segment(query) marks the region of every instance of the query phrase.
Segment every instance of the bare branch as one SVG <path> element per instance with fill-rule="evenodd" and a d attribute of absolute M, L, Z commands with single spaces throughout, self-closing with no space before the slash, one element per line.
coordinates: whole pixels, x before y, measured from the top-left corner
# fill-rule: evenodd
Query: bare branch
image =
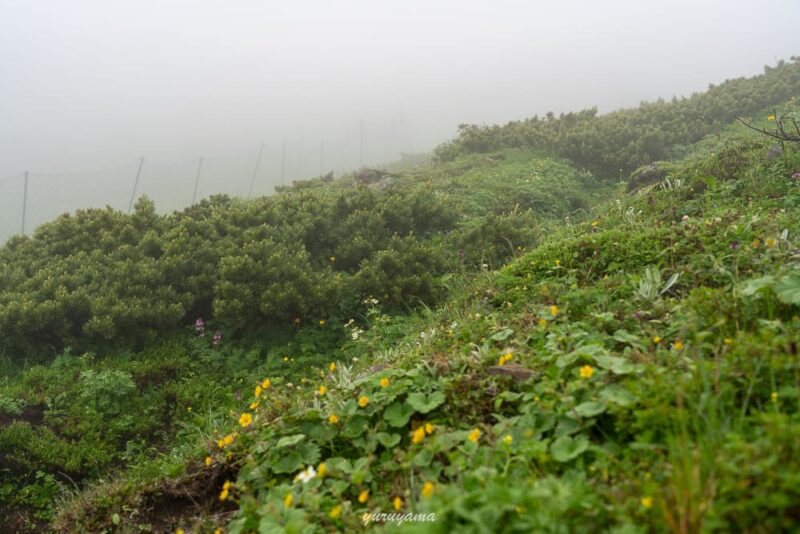
<path fill-rule="evenodd" d="M 736 119 L 746 127 L 765 135 L 784 141 L 800 143 L 800 130 L 797 136 L 786 133 L 784 129 L 782 121 L 778 120 L 777 123 L 778 125 L 777 132 L 771 132 L 765 129 L 756 127 L 748 123 L 742 118 L 737 116 Z M 795 127 L 797 130 L 797 125 L 795 122 Z"/>

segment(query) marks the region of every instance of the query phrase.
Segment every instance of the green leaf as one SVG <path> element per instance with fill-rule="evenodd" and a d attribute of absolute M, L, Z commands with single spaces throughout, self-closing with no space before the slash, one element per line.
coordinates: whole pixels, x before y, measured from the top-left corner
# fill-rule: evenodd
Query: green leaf
<path fill-rule="evenodd" d="M 622 358 L 611 356 L 597 356 L 595 360 L 598 366 L 602 368 L 610 371 L 615 374 L 622 375 L 632 373 L 635 369 L 634 365 Z"/>
<path fill-rule="evenodd" d="M 395 402 L 388 406 L 384 412 L 383 419 L 393 427 L 402 427 L 408 424 L 410 418 L 414 411 L 406 402 L 395 401 Z"/>
<path fill-rule="evenodd" d="M 617 404 L 623 407 L 628 407 L 634 405 L 638 399 L 631 392 L 619 385 L 615 384 L 608 385 L 600 391 L 599 395 L 605 401 Z"/>
<path fill-rule="evenodd" d="M 347 420 L 344 426 L 342 434 L 346 437 L 353 438 L 358 437 L 366 431 L 368 424 L 368 418 L 360 415 L 356 415 Z"/>
<path fill-rule="evenodd" d="M 494 341 L 503 341 L 507 339 L 513 335 L 513 330 L 509 328 L 504 328 L 492 335 L 490 339 Z"/>
<path fill-rule="evenodd" d="M 112 517 L 112 523 L 115 525 L 119 525 L 121 521 L 121 519 L 118 513 L 114 513 Z"/>
<path fill-rule="evenodd" d="M 774 290 L 778 297 L 783 303 L 796 305 L 800 305 L 800 273 L 796 272 L 792 272 L 781 277 L 773 286 Z"/>
<path fill-rule="evenodd" d="M 287 436 L 280 439 L 277 443 L 275 448 L 279 448 L 278 449 L 295 445 L 301 441 L 305 438 L 305 434 L 297 434 L 295 435 Z"/>
<path fill-rule="evenodd" d="M 741 283 L 739 289 L 740 293 L 744 296 L 753 296 L 761 290 L 774 284 L 775 280 L 773 276 L 769 275 L 763 277 L 747 280 Z"/>
<path fill-rule="evenodd" d="M 402 437 L 398 434 L 382 432 L 377 434 L 378 441 L 386 448 L 389 449 L 395 447 L 400 441 Z"/>
<path fill-rule="evenodd" d="M 593 417 L 598 415 L 602 413 L 606 410 L 606 406 L 604 403 L 591 401 L 589 402 L 585 402 L 575 407 L 575 412 L 582 417 L 587 418 Z"/>
<path fill-rule="evenodd" d="M 304 464 L 309 465 L 315 464 L 319 461 L 320 455 L 320 450 L 318 446 L 313 443 L 308 442 L 301 444 L 297 451 L 300 455 Z"/>
<path fill-rule="evenodd" d="M 418 392 L 410 394 L 407 400 L 408 404 L 415 410 L 424 414 L 428 413 L 445 402 L 445 395 L 440 390 L 429 394 L 426 394 Z"/>
<path fill-rule="evenodd" d="M 551 446 L 551 454 L 554 459 L 559 462 L 567 462 L 576 458 L 584 452 L 588 448 L 589 442 L 585 437 L 581 436 L 574 438 L 567 436 L 562 436 L 554 441 Z"/>
<path fill-rule="evenodd" d="M 433 459 L 433 453 L 427 448 L 423 448 L 417 453 L 413 459 L 413 465 L 420 467 L 424 467 L 429 465 Z"/>
<path fill-rule="evenodd" d="M 273 471 L 278 474 L 295 472 L 304 465 L 303 458 L 299 452 L 294 450 L 289 450 L 285 451 L 281 451 L 279 458 L 273 463 L 272 468 Z"/>

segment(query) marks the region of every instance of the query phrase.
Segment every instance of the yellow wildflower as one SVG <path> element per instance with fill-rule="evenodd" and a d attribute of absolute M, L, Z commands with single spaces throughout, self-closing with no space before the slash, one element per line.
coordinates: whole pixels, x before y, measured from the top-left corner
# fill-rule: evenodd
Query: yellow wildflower
<path fill-rule="evenodd" d="M 403 505 L 403 501 L 401 497 L 400 496 L 396 496 L 393 500 L 393 507 L 395 511 L 399 511 L 402 509 Z"/>
<path fill-rule="evenodd" d="M 329 370 L 330 372 L 334 372 L 336 369 L 336 364 L 335 362 L 331 362 L 329 365 Z"/>
<path fill-rule="evenodd" d="M 337 424 L 339 421 L 339 419 L 337 415 L 335 414 L 331 414 L 328 419 L 329 423 L 332 424 Z"/>
<path fill-rule="evenodd" d="M 649 496 L 644 496 L 646 497 L 642 497 L 640 502 L 642 507 L 646 509 L 650 509 L 652 507 L 653 503 L 653 498 Z"/>
<path fill-rule="evenodd" d="M 326 324 L 326 320 L 322 319 L 318 321 L 320 326 L 324 326 Z"/>
<path fill-rule="evenodd" d="M 412 444 L 418 444 L 423 442 L 425 437 L 425 430 L 424 426 L 421 426 L 412 432 Z"/>
<path fill-rule="evenodd" d="M 358 405 L 362 408 L 366 407 L 369 403 L 369 398 L 366 396 L 360 396 L 358 400 Z"/>
<path fill-rule="evenodd" d="M 262 382 L 261 385 L 264 391 L 270 388 L 271 384 L 271 382 L 269 378 L 265 378 Z"/>
<path fill-rule="evenodd" d="M 551 316 L 556 317 L 559 313 L 559 309 L 556 305 L 552 305 L 549 307 L 549 311 L 551 315 Z"/>
<path fill-rule="evenodd" d="M 225 443 L 223 439 L 219 439 L 221 440 L 217 440 L 217 447 L 221 449 L 225 447 Z"/>
<path fill-rule="evenodd" d="M 223 488 L 220 493 L 219 498 L 220 501 L 224 501 L 228 498 L 231 485 L 231 481 L 227 481 L 223 484 Z"/>
<path fill-rule="evenodd" d="M 678 340 L 673 343 L 673 349 L 678 350 L 678 351 L 682 349 L 683 349 L 684 345 L 682 341 Z"/>
<path fill-rule="evenodd" d="M 425 423 L 424 427 L 425 431 L 427 434 L 431 434 L 435 431 L 435 427 L 433 424 L 429 423 Z"/>
<path fill-rule="evenodd" d="M 424 483 L 421 492 L 424 497 L 429 498 L 432 496 L 435 490 L 435 487 L 433 483 L 428 481 Z"/>
<path fill-rule="evenodd" d="M 329 514 L 328 514 L 331 519 L 336 519 L 341 515 L 343 508 L 341 505 L 337 505 L 330 509 Z"/>
<path fill-rule="evenodd" d="M 362 504 L 367 502 L 369 498 L 369 492 L 368 490 L 364 490 L 359 494 L 358 499 L 359 503 L 363 503 Z"/>
<path fill-rule="evenodd" d="M 468 440 L 474 443 L 477 443 L 481 436 L 481 430 L 477 428 L 473 428 L 475 429 L 471 430 L 468 436 Z"/>
<path fill-rule="evenodd" d="M 765 239 L 765 245 L 769 248 L 770 248 L 774 247 L 777 243 L 776 239 L 772 238 L 773 237 L 769 237 Z"/>
<path fill-rule="evenodd" d="M 257 399 L 258 398 L 262 395 L 263 389 L 261 385 L 256 385 L 254 391 L 254 395 Z"/>
<path fill-rule="evenodd" d="M 330 256 L 329 259 L 329 261 L 333 263 L 334 262 L 336 261 L 336 257 L 334 256 Z"/>
<path fill-rule="evenodd" d="M 541 327 L 545 327 L 549 324 L 548 323 L 547 319 L 541 318 L 539 318 L 538 323 L 539 326 Z"/>
<path fill-rule="evenodd" d="M 557 259 L 555 263 L 556 266 L 560 266 L 561 262 L 561 261 Z"/>
<path fill-rule="evenodd" d="M 778 399 L 778 393 L 775 391 L 774 390 L 771 394 L 771 400 L 773 403 L 777 403 Z"/>
<path fill-rule="evenodd" d="M 324 396 L 327 392 L 328 390 L 326 386 L 322 385 L 321 385 L 318 390 L 318 394 L 321 396 Z"/>
<path fill-rule="evenodd" d="M 501 366 L 505 365 L 505 363 L 506 363 L 512 359 L 512 354 L 513 353 L 509 352 L 500 357 L 498 361 L 498 365 Z"/>
<path fill-rule="evenodd" d="M 776 116 L 774 114 L 770 114 L 769 116 L 768 114 L 767 120 L 771 122 L 776 120 Z"/>
<path fill-rule="evenodd" d="M 594 369 L 592 366 L 588 365 L 583 365 L 579 370 L 580 376 L 581 378 L 588 379 L 592 377 L 594 373 Z"/>
<path fill-rule="evenodd" d="M 506 445 L 510 446 L 512 444 L 513 440 L 513 436 L 509 434 L 506 434 L 503 439 L 503 441 Z"/>
<path fill-rule="evenodd" d="M 390 384 L 390 383 L 389 379 L 384 377 L 385 378 L 381 378 L 379 383 L 382 388 L 387 388 Z"/>
<path fill-rule="evenodd" d="M 185 534 L 185 531 L 181 528 L 177 528 L 175 532 L 175 534 Z"/>
<path fill-rule="evenodd" d="M 328 470 L 327 465 L 323 462 L 318 465 L 317 470 L 317 476 L 321 478 L 325 476 L 326 475 Z"/>
<path fill-rule="evenodd" d="M 207 467 L 211 466 L 213 462 L 213 460 L 211 456 L 207 456 L 204 462 Z"/>
<path fill-rule="evenodd" d="M 249 406 L 250 409 L 253 410 L 257 409 L 259 405 L 259 402 L 255 401 L 257 402 L 252 402 Z"/>
<path fill-rule="evenodd" d="M 247 412 L 243 413 L 242 413 L 239 419 L 239 424 L 243 427 L 247 427 L 251 424 L 253 419 L 251 414 Z"/>
<path fill-rule="evenodd" d="M 223 534 L 223 533 L 221 528 L 216 528 L 213 533 L 214 534 Z"/>
<path fill-rule="evenodd" d="M 662 339 L 660 336 L 654 336 L 652 340 L 654 344 L 660 344 L 662 340 Z"/>
<path fill-rule="evenodd" d="M 288 493 L 284 498 L 283 504 L 284 503 L 284 508 L 289 508 L 292 506 L 293 500 L 293 495 L 292 493 Z"/>

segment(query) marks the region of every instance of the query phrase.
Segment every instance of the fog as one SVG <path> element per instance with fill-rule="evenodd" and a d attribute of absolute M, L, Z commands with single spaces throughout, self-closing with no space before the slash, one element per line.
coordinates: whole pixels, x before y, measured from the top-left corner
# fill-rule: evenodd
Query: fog
<path fill-rule="evenodd" d="M 795 0 L 733 1 L 729 0 L 603 1 L 309 1 L 304 2 L 176 0 L 161 2 L 0 0 L 0 240 L 19 230 L 25 171 L 30 171 L 26 230 L 64 210 L 108 204 L 126 210 L 140 157 L 145 159 L 138 192 L 152 196 L 161 209 L 173 209 L 191 203 L 199 157 L 204 157 L 199 197 L 218 191 L 246 196 L 255 175 L 253 194 L 268 194 L 282 181 L 395 160 L 401 153 L 426 151 L 455 134 L 458 123 L 493 123 L 597 105 L 602 112 L 660 97 L 686 95 L 729 78 L 760 73 L 764 65 L 797 54 L 800 3 Z M 256 173 L 256 162 L 262 142 L 265 147 Z"/>

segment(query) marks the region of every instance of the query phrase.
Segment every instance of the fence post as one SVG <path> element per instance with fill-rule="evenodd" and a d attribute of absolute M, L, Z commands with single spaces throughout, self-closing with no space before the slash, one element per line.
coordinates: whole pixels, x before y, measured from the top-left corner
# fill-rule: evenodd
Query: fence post
<path fill-rule="evenodd" d="M 194 191 L 192 199 L 192 205 L 194 205 L 196 201 L 201 173 L 202 166 L 203 162 L 203 157 L 200 157 L 197 172 L 195 184 Z"/>
<path fill-rule="evenodd" d="M 135 198 L 142 169 L 144 160 L 143 155 L 140 160 L 133 188 L 129 203 L 128 212 L 129 213 L 131 212 Z"/>
<path fill-rule="evenodd" d="M 257 159 L 256 164 L 253 175 L 250 185 L 248 193 L 248 198 L 252 197 L 253 190 L 259 167 L 264 147 L 263 142 L 260 147 L 259 153 Z"/>

